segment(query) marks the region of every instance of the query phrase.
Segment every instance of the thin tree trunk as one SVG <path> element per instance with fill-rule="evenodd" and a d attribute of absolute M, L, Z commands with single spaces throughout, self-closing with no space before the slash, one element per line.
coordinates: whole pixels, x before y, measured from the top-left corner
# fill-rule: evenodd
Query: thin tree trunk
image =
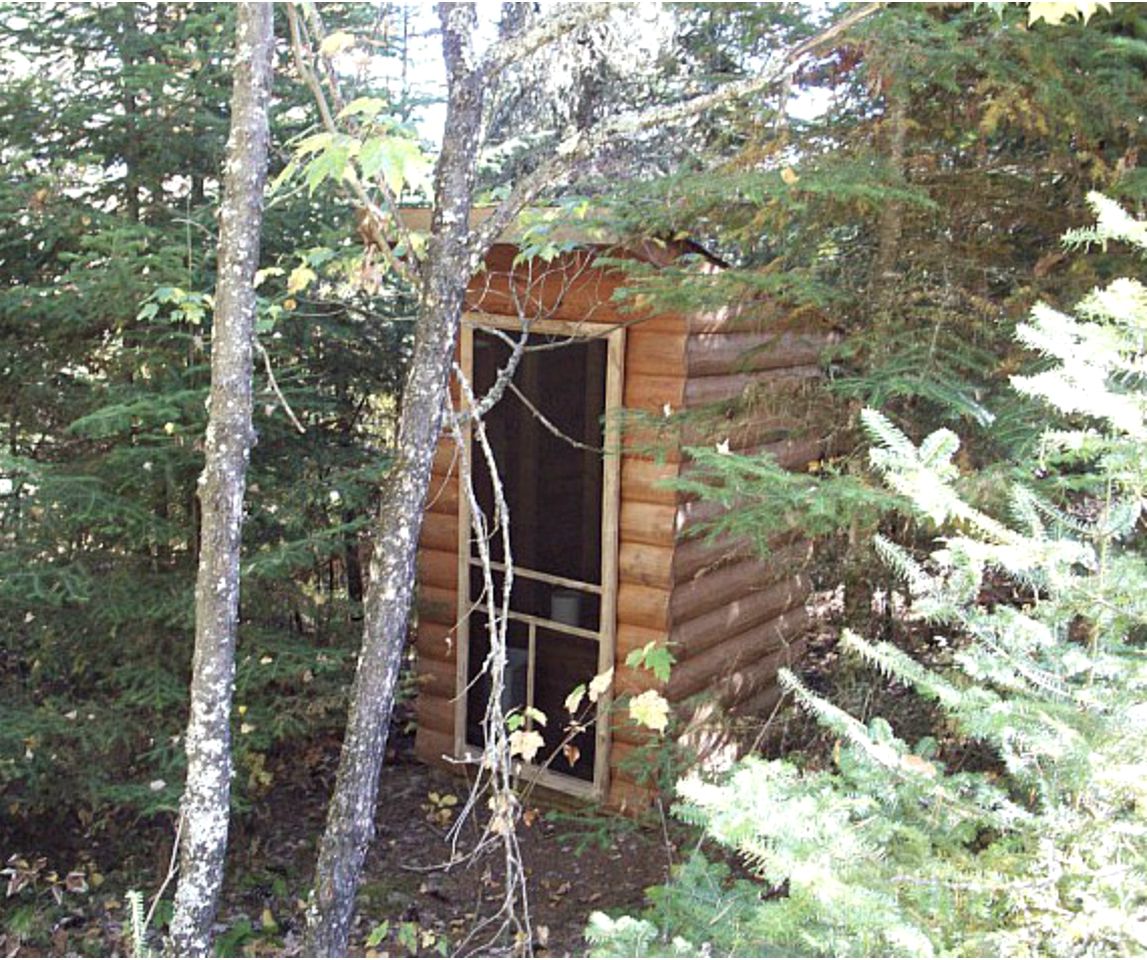
<path fill-rule="evenodd" d="M 887 310 L 895 298 L 897 277 L 895 270 L 900 254 L 900 245 L 903 229 L 903 201 L 894 198 L 883 205 L 877 230 L 878 246 L 871 270 L 870 288 L 872 292 L 872 299 L 878 310 Z M 885 124 L 888 134 L 888 158 L 899 187 L 906 182 L 905 150 L 907 133 L 907 92 L 893 89 L 888 92 L 888 114 Z"/>
<path fill-rule="evenodd" d="M 181 810 L 180 874 L 171 929 L 173 951 L 180 956 L 207 956 L 223 877 L 228 831 L 231 774 L 230 715 L 239 602 L 239 560 L 245 476 L 252 442 L 252 360 L 255 313 L 254 273 L 257 269 L 269 135 L 268 125 L 273 39 L 271 4 L 241 3 L 238 12 L 231 130 L 226 154 L 212 346 L 212 366 L 205 467 L 198 484 L 203 518 L 196 593 L 196 629 L 189 722 L 186 739 L 188 770 Z"/>
<path fill-rule="evenodd" d="M 449 87 L 446 133 L 435 176 L 435 208 L 430 241 L 421 279 L 421 302 L 412 360 L 404 390 L 395 463 L 383 491 L 364 609 L 364 640 L 351 697 L 350 710 L 335 789 L 319 854 L 308 920 L 306 951 L 310 956 L 344 956 L 363 862 L 373 835 L 375 807 L 398 674 L 405 645 L 423 503 L 428 489 L 432 457 L 438 440 L 465 291 L 472 271 L 469 221 L 480 135 L 484 81 L 475 67 L 472 38 L 477 18 L 472 4 L 443 4 L 439 7 Z"/>

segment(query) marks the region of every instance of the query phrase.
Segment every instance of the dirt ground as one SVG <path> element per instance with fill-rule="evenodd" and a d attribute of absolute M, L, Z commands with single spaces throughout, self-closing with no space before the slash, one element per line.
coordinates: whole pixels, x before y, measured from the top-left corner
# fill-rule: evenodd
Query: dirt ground
<path fill-rule="evenodd" d="M 414 760 L 411 737 L 396 735 L 382 783 L 375 839 L 366 865 L 350 947 L 351 956 L 426 956 L 462 954 L 488 956 L 512 953 L 510 943 L 490 944 L 484 934 L 464 943 L 479 922 L 496 912 L 501 892 L 498 856 L 443 869 L 451 854 L 446 836 L 466 787 L 465 782 Z M 535 956 L 584 955 L 582 932 L 592 910 L 639 911 L 646 887 L 664 882 L 688 835 L 678 824 L 663 824 L 655 814 L 644 825 L 617 816 L 535 809 L 519 829 Z M 232 835 L 229 873 L 215 939 L 220 956 L 302 956 L 303 912 L 338 745 L 314 746 L 309 756 L 324 758 L 300 778 L 301 757 L 254 812 L 238 819 Z M 0 900 L 0 956 L 131 956 L 126 885 L 154 876 L 154 885 L 141 887 L 149 896 L 159 884 L 170 854 L 170 832 L 157 825 L 131 838 L 134 850 L 104 875 L 91 865 L 114 856 L 95 847 L 53 850 L 48 836 L 34 850 L 28 840 L 3 852 L 33 865 L 45 858 L 34 885 L 17 896 Z M 88 879 L 99 878 L 85 891 L 69 891 L 64 883 L 49 883 L 53 870 L 60 878 L 84 863 Z"/>

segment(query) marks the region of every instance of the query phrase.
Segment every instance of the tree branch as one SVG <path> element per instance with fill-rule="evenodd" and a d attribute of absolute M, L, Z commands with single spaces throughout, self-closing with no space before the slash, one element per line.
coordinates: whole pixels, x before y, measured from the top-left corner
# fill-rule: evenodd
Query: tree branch
<path fill-rule="evenodd" d="M 487 52 L 480 69 L 486 78 L 491 79 L 513 64 L 530 56 L 541 48 L 582 27 L 605 18 L 612 12 L 613 3 L 586 3 L 545 18 L 542 22 L 516 37 L 501 42 Z"/>
<path fill-rule="evenodd" d="M 286 5 L 291 38 L 292 54 L 301 77 L 310 90 L 318 108 L 322 125 L 327 132 L 333 135 L 341 133 L 320 79 L 308 62 L 305 47 L 313 43 L 300 22 L 294 4 Z M 357 176 L 343 177 L 343 182 L 348 184 L 355 200 L 367 211 L 368 215 L 383 224 L 389 220 L 394 223 L 400 241 L 413 261 L 417 262 L 417 256 L 409 232 L 402 221 L 398 199 L 383 178 L 376 178 L 372 182 L 383 198 L 385 209 L 375 203 Z M 379 244 L 378 248 L 388 267 L 403 280 L 413 286 L 417 285 L 417 278 L 407 264 L 395 257 L 389 244 Z M 335 86 L 334 93 L 337 107 L 339 95 Z M 321 20 L 314 26 L 321 30 Z M 318 37 L 320 45 L 323 37 Z"/>
<path fill-rule="evenodd" d="M 578 131 L 559 144 L 555 154 L 521 182 L 518 186 L 473 232 L 472 257 L 473 270 L 478 269 L 489 247 L 517 218 L 523 209 L 545 189 L 611 140 L 630 135 L 652 127 L 681 121 L 729 102 L 755 94 L 794 73 L 804 58 L 883 7 L 883 3 L 869 3 L 852 11 L 816 35 L 803 42 L 765 68 L 759 75 L 738 82 L 726 84 L 716 91 L 681 102 L 622 114 L 583 131 Z"/>

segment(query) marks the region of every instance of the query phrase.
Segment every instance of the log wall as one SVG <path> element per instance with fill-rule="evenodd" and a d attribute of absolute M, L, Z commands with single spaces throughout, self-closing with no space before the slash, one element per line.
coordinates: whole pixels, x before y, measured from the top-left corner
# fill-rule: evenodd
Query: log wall
<path fill-rule="evenodd" d="M 791 536 L 778 538 L 771 557 L 762 561 L 747 542 L 728 538 L 716 543 L 690 535 L 717 507 L 691 500 L 665 485 L 689 468 L 681 453 L 682 445 L 720 442 L 737 452 L 771 451 L 784 466 L 799 469 L 822 454 L 821 445 L 800 432 L 801 416 L 786 399 L 818 372 L 817 360 L 828 338 L 806 330 L 776 332 L 775 318 L 745 311 L 727 311 L 713 315 L 642 318 L 624 312 L 611 300 L 620 276 L 592 266 L 592 252 L 571 253 L 547 264 L 513 266 L 516 247 L 501 244 L 492 249 L 485 272 L 472 281 L 467 309 L 505 316 L 519 315 L 603 328 L 627 326 L 623 400 L 627 416 L 620 485 L 615 695 L 659 689 L 688 721 L 692 736 L 715 706 L 734 713 L 776 701 L 776 672 L 801 654 L 809 582 L 802 570 L 812 545 Z M 418 650 L 421 691 L 417 705 L 419 757 L 434 763 L 453 751 L 458 587 L 458 487 L 452 443 L 444 440 L 437 454 L 421 539 Z M 608 803 L 628 810 L 648 803 L 653 791 L 640 774 L 640 748 L 649 739 L 618 710 L 613 717 Z M 667 685 L 625 664 L 626 656 L 652 642 L 668 642 L 678 660 Z M 659 429 L 657 420 L 681 411 L 718 411 L 683 433 Z M 762 393 L 778 398 L 774 405 L 754 403 L 749 416 L 721 414 Z M 643 425 L 629 421 L 630 412 L 646 415 Z"/>

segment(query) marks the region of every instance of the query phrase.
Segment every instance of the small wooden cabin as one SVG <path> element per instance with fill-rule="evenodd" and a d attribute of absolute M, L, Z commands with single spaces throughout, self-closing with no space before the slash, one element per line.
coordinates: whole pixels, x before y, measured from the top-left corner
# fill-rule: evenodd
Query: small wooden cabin
<path fill-rule="evenodd" d="M 710 713 L 758 709 L 777 698 L 776 670 L 801 655 L 809 583 L 802 570 L 811 545 L 791 538 L 762 561 L 747 543 L 690 537 L 691 527 L 714 512 L 711 505 L 688 499 L 665 485 L 683 470 L 680 435 L 661 436 L 655 425 L 668 414 L 704 408 L 717 414 L 687 440 L 725 444 L 733 451 L 772 451 L 784 465 L 799 469 L 822 453 L 793 407 L 803 405 L 826 341 L 824 333 L 780 331 L 764 303 L 702 315 L 629 313 L 613 296 L 626 279 L 617 258 L 663 266 L 690 252 L 702 273 L 722 266 L 687 243 L 616 245 L 597 235 L 575 237 L 579 246 L 550 262 L 514 263 L 520 249 L 511 234 L 495 245 L 470 287 L 459 348 L 460 366 L 480 397 L 510 354 L 505 334 L 520 331 L 522 314 L 530 319 L 530 341 L 510 389 L 484 419 L 510 509 L 514 583 L 504 706 L 530 704 L 555 720 L 539 731 L 550 749 L 560 738 L 565 698 L 574 687 L 613 667 L 613 697 L 656 688 L 683 714 L 696 744 L 706 735 L 702 720 Z M 475 602 L 481 590 L 466 501 L 459 494 L 455 442 L 447 435 L 437 451 L 421 539 L 416 647 L 421 685 L 417 703 L 417 754 L 431 764 L 478 754 L 487 689 L 478 673 L 489 649 L 485 615 Z M 652 791 L 624 761 L 647 738 L 620 710 L 601 707 L 595 727 L 576 740 L 576 763 L 561 757 L 537 774 L 539 785 L 623 808 L 645 805 Z M 666 685 L 645 670 L 626 667 L 626 656 L 652 641 L 669 644 L 677 662 Z M 489 515 L 493 493 L 479 456 L 473 456 L 477 497 Z M 773 398 L 748 415 L 733 412 L 749 394 Z M 645 424 L 632 423 L 632 410 L 648 415 Z"/>

